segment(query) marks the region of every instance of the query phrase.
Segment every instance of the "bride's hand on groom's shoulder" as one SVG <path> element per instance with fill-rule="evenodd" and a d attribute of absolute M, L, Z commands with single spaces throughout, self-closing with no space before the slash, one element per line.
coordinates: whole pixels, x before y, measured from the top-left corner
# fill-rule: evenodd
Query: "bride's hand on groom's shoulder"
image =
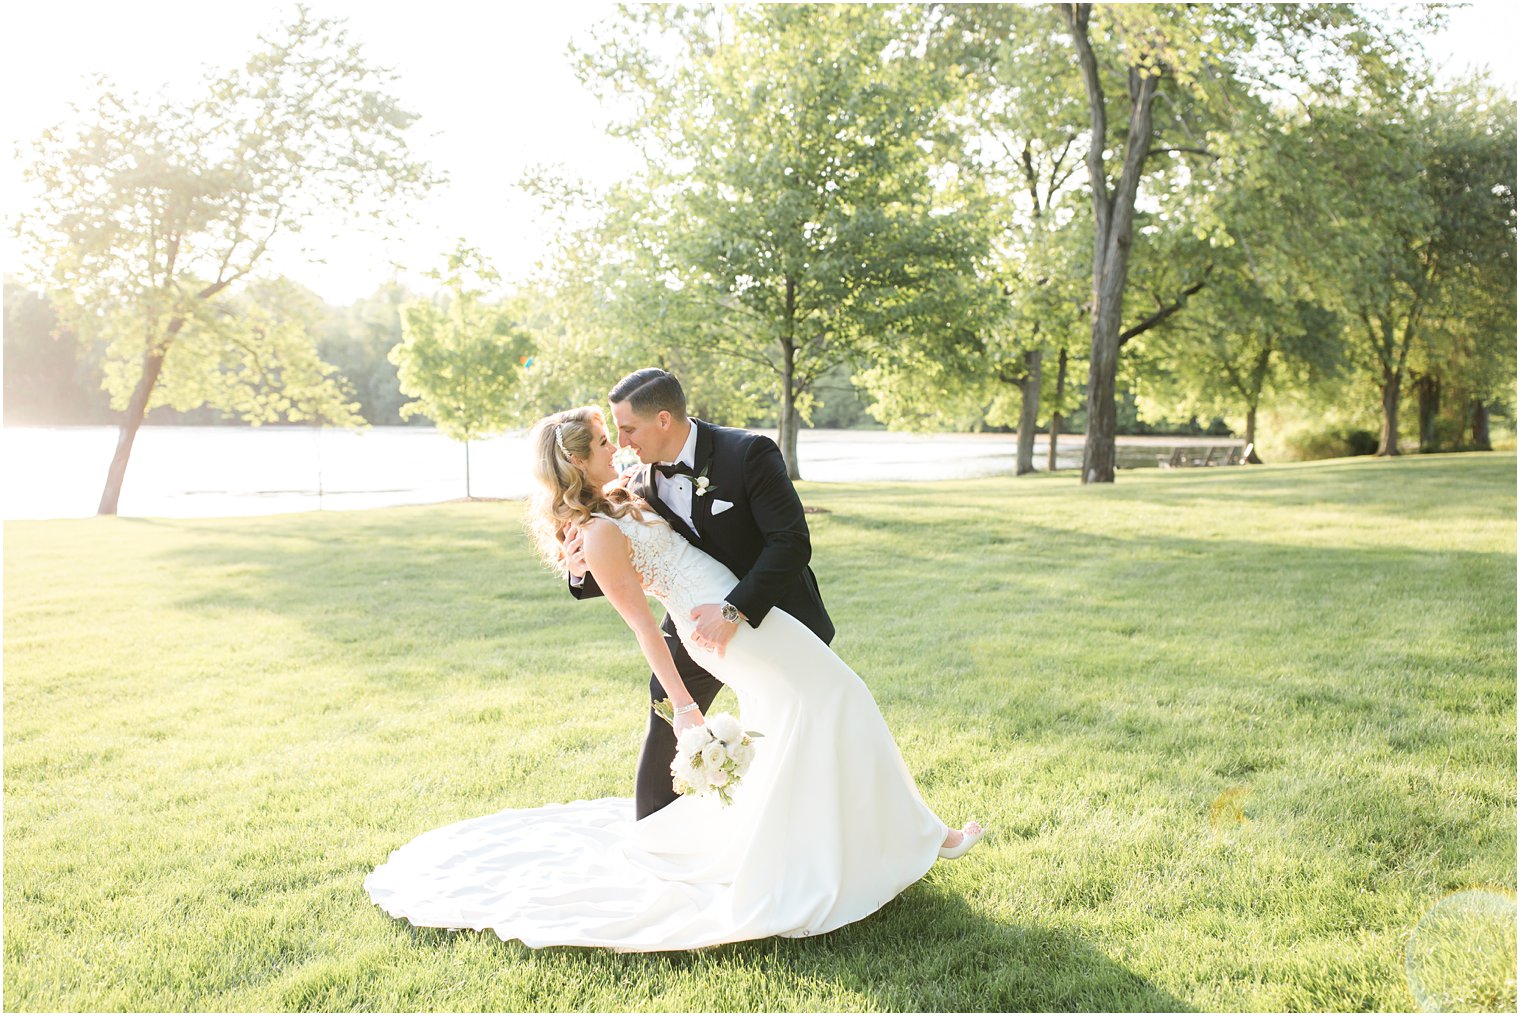
<path fill-rule="evenodd" d="M 583 537 L 578 526 L 571 522 L 566 528 L 563 544 L 566 568 L 570 575 L 577 580 L 583 579 L 587 570 L 584 553 Z"/>

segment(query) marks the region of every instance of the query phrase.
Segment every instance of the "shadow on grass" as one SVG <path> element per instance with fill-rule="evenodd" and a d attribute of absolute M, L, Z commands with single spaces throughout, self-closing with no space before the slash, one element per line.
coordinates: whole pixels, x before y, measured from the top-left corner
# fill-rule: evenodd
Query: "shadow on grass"
<path fill-rule="evenodd" d="M 1499 499 L 1483 513 L 1472 502 L 1461 502 L 1461 489 L 1515 489 L 1516 458 L 1510 453 L 1486 453 L 1479 455 L 1404 456 L 1391 460 L 1351 460 L 1328 463 L 1301 464 L 1280 470 L 1205 470 L 1185 471 L 1151 479 L 1142 490 L 1130 490 L 1128 497 L 1154 504 L 1176 506 L 1256 504 L 1264 508 L 1288 508 L 1309 505 L 1337 505 L 1401 519 L 1433 509 L 1448 513 L 1454 503 L 1460 503 L 1464 516 L 1514 517 L 1514 497 Z M 1313 483 L 1305 483 L 1305 469 L 1312 469 Z"/>
<path fill-rule="evenodd" d="M 1421 646 L 1377 625 L 1379 612 L 1408 600 L 1428 611 L 1448 612 L 1455 631 L 1488 624 L 1487 613 L 1513 611 L 1513 552 L 1290 543 L 1276 529 L 1263 532 L 1263 541 L 1146 532 L 1113 534 L 1077 531 L 1014 520 L 994 526 L 961 495 L 948 497 L 931 513 L 917 507 L 886 520 L 844 502 L 832 509 L 827 557 L 816 569 L 842 634 L 895 638 L 926 630 L 953 656 L 982 633 L 989 613 L 1039 614 L 1054 629 L 1123 637 L 1134 652 L 1193 620 L 1177 616 L 1168 603 L 1228 604 L 1229 638 L 1250 634 L 1271 641 L 1294 630 L 1311 635 L 1329 624 L 1363 626 L 1368 643 L 1399 643 L 1401 658 L 1432 655 L 1431 664 L 1447 666 L 1466 645 Z M 191 611 L 274 613 L 298 622 L 313 638 L 342 652 L 363 652 L 387 683 L 404 682 L 408 661 L 439 647 L 509 657 L 520 667 L 567 666 L 567 640 L 628 640 L 620 620 L 605 604 L 573 601 L 561 581 L 529 557 L 514 513 L 499 520 L 489 515 L 437 516 L 416 512 L 302 520 L 276 529 L 258 521 L 223 523 L 211 538 L 191 540 L 161 554 L 156 563 L 184 578 L 176 606 Z M 882 603 L 914 604 L 914 623 L 894 625 L 880 615 Z M 925 576 L 955 575 L 954 588 L 944 595 L 925 595 Z M 1473 603 L 1473 589 L 1509 590 L 1503 602 Z"/>
<path fill-rule="evenodd" d="M 733 998 L 731 1011 L 769 1009 L 804 1003 L 809 986 L 823 986 L 834 1004 L 841 994 L 859 999 L 866 1010 L 887 1011 L 1192 1011 L 1187 1003 L 1106 956 L 1072 932 L 1031 924 L 1004 923 L 976 913 L 961 896 L 924 880 L 872 916 L 825 935 L 807 939 L 772 938 L 685 952 L 631 954 L 567 947 L 532 950 L 515 941 L 503 942 L 489 932 L 452 932 L 403 926 L 415 949 L 450 948 L 456 936 L 481 938 L 498 951 L 504 963 L 552 966 L 556 980 L 565 985 L 602 983 L 634 977 L 656 987 L 688 977 L 702 979 L 720 970 L 725 981 L 736 977 L 771 986 L 772 996 Z M 562 1009 L 576 1004 L 572 995 L 508 1001 Z M 721 997 L 711 1007 L 724 1012 Z"/>
<path fill-rule="evenodd" d="M 1072 475 L 1034 474 L 1019 478 L 1003 476 L 928 484 L 903 483 L 844 488 L 825 484 L 808 485 L 803 500 L 838 510 L 834 503 L 863 499 L 877 506 L 886 502 L 906 506 L 954 507 L 960 503 L 982 505 L 1000 495 L 1037 498 L 1046 505 L 1053 498 L 1074 504 L 1113 503 L 1174 508 L 1219 508 L 1260 507 L 1263 511 L 1318 506 L 1339 506 L 1366 513 L 1403 519 L 1428 513 L 1447 515 L 1458 505 L 1464 517 L 1514 518 L 1516 462 L 1513 452 L 1402 456 L 1393 460 L 1368 458 L 1289 464 L 1280 468 L 1203 468 L 1165 471 L 1121 472 L 1114 484 L 1082 487 Z M 1485 506 L 1462 498 L 1463 490 L 1503 495 Z"/>

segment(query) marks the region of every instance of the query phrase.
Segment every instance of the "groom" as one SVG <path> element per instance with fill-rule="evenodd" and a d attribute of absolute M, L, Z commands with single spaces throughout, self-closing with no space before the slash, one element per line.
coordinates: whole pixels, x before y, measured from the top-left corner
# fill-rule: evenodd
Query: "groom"
<path fill-rule="evenodd" d="M 608 394 L 620 447 L 631 447 L 645 466 L 632 475 L 628 488 L 646 500 L 682 537 L 725 565 L 739 580 L 723 602 L 699 606 L 693 640 L 721 652 L 741 622 L 757 628 L 771 609 L 780 606 L 828 644 L 835 632 L 808 564 L 812 548 L 803 509 L 777 445 L 766 437 L 687 417 L 684 392 L 674 376 L 658 368 L 644 368 L 621 379 Z M 642 819 L 676 799 L 669 768 L 676 751 L 674 730 L 651 709 L 637 771 L 636 818 Z M 668 614 L 661 626 L 682 680 L 705 715 L 722 684 L 691 659 Z M 579 599 L 602 595 L 593 576 L 586 572 L 578 531 L 566 533 L 571 592 Z M 666 697 L 658 681 L 651 675 L 652 701 Z"/>

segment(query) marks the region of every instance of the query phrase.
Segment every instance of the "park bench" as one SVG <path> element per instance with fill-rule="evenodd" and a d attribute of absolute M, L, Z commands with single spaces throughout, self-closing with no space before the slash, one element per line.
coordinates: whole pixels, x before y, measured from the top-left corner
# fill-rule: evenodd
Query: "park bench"
<path fill-rule="evenodd" d="M 1241 465 L 1247 462 L 1255 444 L 1248 444 L 1243 447 L 1239 446 L 1206 446 L 1202 449 L 1189 446 L 1174 447 L 1169 456 L 1158 455 L 1156 460 L 1159 468 L 1206 467 L 1219 465 Z"/>

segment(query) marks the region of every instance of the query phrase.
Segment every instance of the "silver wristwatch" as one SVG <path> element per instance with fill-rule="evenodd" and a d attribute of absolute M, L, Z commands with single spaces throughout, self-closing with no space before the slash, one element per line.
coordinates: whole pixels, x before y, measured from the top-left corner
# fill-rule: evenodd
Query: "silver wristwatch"
<path fill-rule="evenodd" d="M 721 610 L 721 614 L 723 619 L 728 622 L 737 625 L 741 622 L 743 616 L 737 607 L 727 602 L 723 602 Z"/>

